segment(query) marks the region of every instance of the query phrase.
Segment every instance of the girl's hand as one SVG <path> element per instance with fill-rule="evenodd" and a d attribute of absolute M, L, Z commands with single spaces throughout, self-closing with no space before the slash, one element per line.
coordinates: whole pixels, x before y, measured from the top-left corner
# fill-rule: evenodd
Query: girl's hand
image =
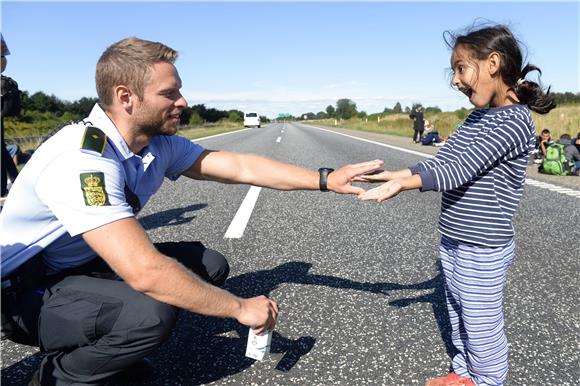
<path fill-rule="evenodd" d="M 358 195 L 358 198 L 364 201 L 369 200 L 376 200 L 377 202 L 381 202 L 391 198 L 395 196 L 403 190 L 403 186 L 399 180 L 392 180 L 376 188 L 367 191 Z"/>
<path fill-rule="evenodd" d="M 373 172 L 354 177 L 352 182 L 381 182 L 388 181 L 393 179 L 393 172 L 384 170 L 375 170 Z"/>

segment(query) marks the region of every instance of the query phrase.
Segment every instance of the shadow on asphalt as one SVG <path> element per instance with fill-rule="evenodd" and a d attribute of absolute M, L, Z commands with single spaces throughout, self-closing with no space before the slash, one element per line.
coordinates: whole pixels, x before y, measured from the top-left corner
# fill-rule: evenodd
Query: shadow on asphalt
<path fill-rule="evenodd" d="M 145 382 L 123 383 L 127 385 L 137 384 L 156 385 L 162 384 L 181 385 L 198 385 L 214 382 L 231 375 L 239 373 L 252 366 L 255 360 L 245 357 L 248 328 L 239 324 L 236 320 L 207 317 L 191 313 L 182 312 L 173 333 L 168 341 L 154 353 L 148 357 L 154 367 L 154 377 Z M 388 303 L 396 307 L 405 307 L 414 303 L 423 302 L 431 304 L 448 354 L 452 357 L 454 349 L 451 344 L 450 327 L 445 302 L 442 271 L 438 262 L 439 274 L 432 279 L 417 284 L 403 285 L 396 283 L 373 283 L 359 282 L 336 277 L 308 273 L 313 264 L 295 261 L 282 264 L 272 269 L 257 271 L 239 275 L 228 279 L 223 288 L 243 298 L 269 294 L 283 283 L 289 283 L 324 286 L 345 289 L 351 289 L 387 295 L 392 291 L 434 289 L 433 293 L 412 298 L 397 299 Z M 297 339 L 289 339 L 274 331 L 272 339 L 271 354 L 284 354 L 275 367 L 277 371 L 288 372 L 299 362 L 300 358 L 310 352 L 315 344 L 317 338 L 310 336 L 303 336 Z M 16 379 L 29 379 L 42 359 L 42 354 L 35 354 L 9 367 L 2 370 L 2 385 L 8 385 Z"/>
<path fill-rule="evenodd" d="M 413 298 L 407 298 L 399 299 L 389 302 L 390 305 L 397 307 L 406 307 L 415 303 L 430 303 L 443 341 L 445 345 L 448 356 L 452 358 L 458 353 L 457 349 L 453 346 L 451 336 L 451 327 L 446 304 L 446 297 L 444 287 L 444 280 L 441 263 L 437 260 L 437 265 L 438 275 L 430 280 L 417 284 L 401 286 L 396 289 L 414 289 L 418 290 L 427 289 L 433 289 L 435 290 L 431 293 Z"/>
<path fill-rule="evenodd" d="M 195 204 L 184 207 L 171 209 L 140 217 L 139 220 L 145 230 L 149 230 L 164 226 L 175 226 L 191 222 L 196 216 L 194 215 L 186 216 L 186 213 L 193 212 L 206 208 L 208 204 Z"/>

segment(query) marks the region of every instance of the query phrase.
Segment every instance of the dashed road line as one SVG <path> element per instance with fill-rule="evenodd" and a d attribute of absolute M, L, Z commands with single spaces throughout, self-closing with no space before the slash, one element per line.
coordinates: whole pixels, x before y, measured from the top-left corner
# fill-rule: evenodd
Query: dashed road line
<path fill-rule="evenodd" d="M 226 232 L 223 238 L 240 238 L 242 237 L 254 207 L 259 195 L 262 188 L 261 187 L 251 186 L 243 201 L 238 210 Z"/>

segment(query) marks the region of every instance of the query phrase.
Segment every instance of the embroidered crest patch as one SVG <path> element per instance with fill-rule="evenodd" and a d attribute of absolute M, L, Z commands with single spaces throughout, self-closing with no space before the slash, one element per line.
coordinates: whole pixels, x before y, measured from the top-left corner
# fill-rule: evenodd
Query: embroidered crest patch
<path fill-rule="evenodd" d="M 84 201 L 87 206 L 106 206 L 110 205 L 105 187 L 104 173 L 100 172 L 91 172 L 87 173 L 81 173 L 80 175 L 81 187 L 83 191 Z"/>

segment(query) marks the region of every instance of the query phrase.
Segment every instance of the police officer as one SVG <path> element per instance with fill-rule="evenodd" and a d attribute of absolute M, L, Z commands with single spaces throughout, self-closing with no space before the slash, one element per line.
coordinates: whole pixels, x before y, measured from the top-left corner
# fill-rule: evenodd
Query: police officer
<path fill-rule="evenodd" d="M 99 60 L 96 71 L 97 94 L 100 102 L 83 122 L 65 127 L 47 141 L 34 153 L 11 190 L 0 216 L 2 257 L 3 317 L 12 340 L 32 344 L 38 343 L 46 354 L 33 380 L 42 384 L 101 383 L 145 357 L 169 336 L 180 309 L 211 316 L 233 318 L 259 332 L 274 328 L 278 313 L 276 302 L 263 296 L 243 299 L 219 288 L 228 275 L 229 267 L 223 255 L 198 243 L 186 242 L 153 244 L 134 216 L 163 182 L 164 177 L 175 180 L 181 175 L 200 180 L 248 184 L 283 190 L 316 189 L 355 194 L 364 190 L 351 185 L 352 177 L 377 169 L 382 162 L 374 161 L 346 166 L 335 171 L 323 168 L 318 172 L 292 166 L 258 156 L 207 150 L 175 134 L 181 113 L 187 104 L 180 92 L 181 81 L 174 64 L 178 53 L 161 43 L 129 38 L 108 47 Z"/>

